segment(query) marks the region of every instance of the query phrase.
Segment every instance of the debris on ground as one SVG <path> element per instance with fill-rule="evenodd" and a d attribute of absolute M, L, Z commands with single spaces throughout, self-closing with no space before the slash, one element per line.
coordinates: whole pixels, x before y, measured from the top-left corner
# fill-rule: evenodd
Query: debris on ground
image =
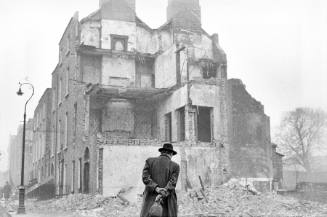
<path fill-rule="evenodd" d="M 229 182 L 216 188 L 202 188 L 196 189 L 186 192 L 182 192 L 178 193 L 179 212 L 179 216 L 225 216 L 240 217 L 263 216 L 295 216 L 318 217 L 327 216 L 327 204 L 316 202 L 300 200 L 293 197 L 278 195 L 272 192 L 264 193 L 252 193 L 257 191 L 250 189 L 236 182 Z M 39 211 L 58 212 L 58 210 L 65 212 L 73 212 L 76 217 L 112 217 L 116 216 L 123 217 L 134 217 L 139 215 L 141 207 L 142 200 L 141 196 L 136 203 L 127 203 L 125 200 L 118 197 L 105 197 L 97 195 L 93 195 L 75 194 L 52 200 L 29 203 L 29 207 Z"/>

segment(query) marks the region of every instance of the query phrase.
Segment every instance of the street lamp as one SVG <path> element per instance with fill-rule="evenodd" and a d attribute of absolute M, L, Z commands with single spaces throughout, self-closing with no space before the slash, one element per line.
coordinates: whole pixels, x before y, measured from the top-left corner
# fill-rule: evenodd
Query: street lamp
<path fill-rule="evenodd" d="M 23 133 L 22 144 L 22 158 L 21 177 L 21 184 L 19 188 L 19 204 L 17 212 L 19 214 L 25 214 L 25 207 L 24 203 L 25 199 L 25 195 L 24 178 L 24 174 L 25 148 L 25 139 L 26 121 L 26 108 L 29 101 L 30 101 L 34 94 L 34 87 L 32 84 L 28 83 L 19 83 L 19 89 L 17 93 L 18 96 L 22 96 L 24 94 L 21 89 L 23 85 L 29 85 L 32 89 L 32 94 L 28 99 L 25 104 L 24 111 Z"/>

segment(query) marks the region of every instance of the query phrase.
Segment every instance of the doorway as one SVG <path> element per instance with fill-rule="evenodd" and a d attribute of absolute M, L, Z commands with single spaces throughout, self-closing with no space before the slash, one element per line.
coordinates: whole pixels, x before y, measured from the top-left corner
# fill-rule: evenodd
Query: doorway
<path fill-rule="evenodd" d="M 83 193 L 89 193 L 90 174 L 90 153 L 88 148 L 87 147 L 84 153 L 84 163 L 83 180 Z"/>

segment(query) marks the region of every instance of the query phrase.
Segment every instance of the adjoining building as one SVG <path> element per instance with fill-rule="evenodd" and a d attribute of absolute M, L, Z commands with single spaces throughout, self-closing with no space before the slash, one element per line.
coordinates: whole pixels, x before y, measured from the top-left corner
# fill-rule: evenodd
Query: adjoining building
<path fill-rule="evenodd" d="M 55 168 L 54 145 L 53 139 L 54 137 L 54 133 L 51 129 L 52 109 L 52 91 L 49 87 L 48 89 L 46 89 L 39 102 L 34 112 L 33 140 L 32 153 L 32 176 L 29 182 L 27 191 L 27 195 L 32 197 L 45 198 L 53 197 L 55 194 L 55 184 L 54 180 L 55 174 Z"/>

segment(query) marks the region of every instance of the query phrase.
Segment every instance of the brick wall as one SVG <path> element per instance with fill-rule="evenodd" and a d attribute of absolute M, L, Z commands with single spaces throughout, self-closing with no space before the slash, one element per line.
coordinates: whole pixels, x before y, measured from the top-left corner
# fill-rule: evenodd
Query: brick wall
<path fill-rule="evenodd" d="M 270 128 L 269 117 L 265 115 L 263 105 L 257 101 L 246 91 L 245 87 L 241 81 L 236 79 L 232 79 L 228 81 L 229 128 L 228 131 L 229 142 L 231 146 L 231 153 L 230 151 L 232 172 L 234 176 L 257 178 L 270 177 L 272 176 L 271 148 L 270 133 Z"/>

